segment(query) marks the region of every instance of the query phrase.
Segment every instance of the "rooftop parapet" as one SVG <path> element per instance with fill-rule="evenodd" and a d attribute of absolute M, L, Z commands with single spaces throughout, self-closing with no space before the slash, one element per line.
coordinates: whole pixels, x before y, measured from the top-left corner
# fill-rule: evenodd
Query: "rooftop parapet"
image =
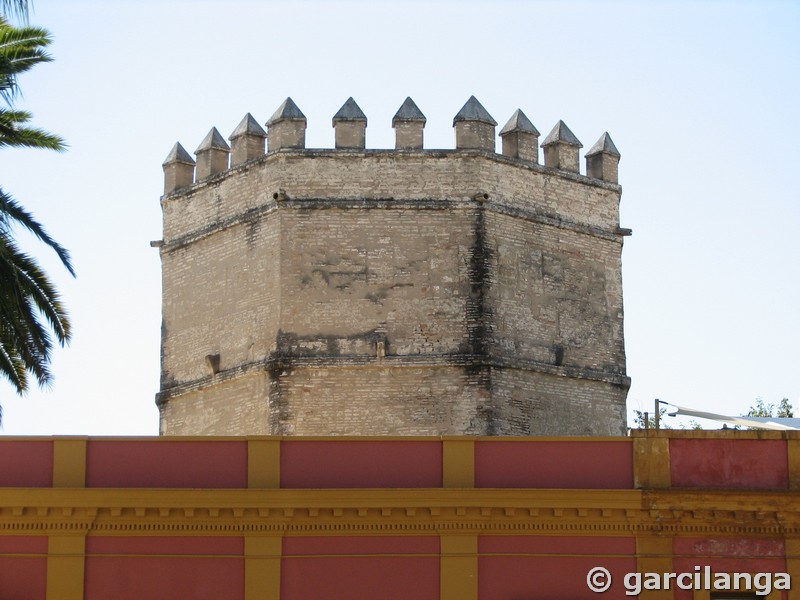
<path fill-rule="evenodd" d="M 191 186 L 193 181 L 195 161 L 180 143 L 176 143 L 162 164 L 165 178 L 164 193 L 168 194 L 179 189 Z"/>
<path fill-rule="evenodd" d="M 232 150 L 231 155 L 231 167 L 236 166 L 264 155 L 265 151 L 265 139 L 268 135 L 249 112 L 248 112 L 230 136 Z"/>
<path fill-rule="evenodd" d="M 187 186 L 186 178 L 194 166 L 194 182 L 199 182 L 215 174 L 254 160 L 265 155 L 265 140 L 269 153 L 283 148 L 301 150 L 306 148 L 307 118 L 288 96 L 267 122 L 265 131 L 248 112 L 230 136 L 231 148 L 216 128 L 212 128 L 196 150 L 197 162 L 185 162 L 189 154 L 178 144 L 170 153 L 169 162 L 165 162 L 165 194 Z M 495 153 L 495 128 L 498 124 L 475 97 L 471 96 L 454 118 L 456 150 L 477 150 Z M 540 133 L 523 112 L 518 108 L 499 132 L 504 157 L 533 165 L 539 164 L 538 142 Z M 579 175 L 579 151 L 583 146 L 563 121 L 559 121 L 541 145 L 544 150 L 544 166 Z M 395 150 L 423 151 L 424 128 L 428 120 L 411 98 L 407 97 L 392 118 L 392 126 L 395 130 Z M 365 150 L 365 131 L 368 119 L 351 96 L 333 117 L 332 123 L 335 130 L 335 149 Z M 617 185 L 619 154 L 607 131 L 586 154 L 586 176 Z"/>
<path fill-rule="evenodd" d="M 273 151 L 282 148 L 289 148 L 300 149 L 305 148 L 305 137 L 307 125 L 307 119 L 291 98 L 287 97 L 267 122 L 268 132 L 267 136 L 268 150 Z"/>
<path fill-rule="evenodd" d="M 407 97 L 392 119 L 392 126 L 395 130 L 396 138 L 396 143 L 395 148 L 404 150 L 417 149 L 423 149 L 423 132 L 427 119 L 410 97 Z"/>
<path fill-rule="evenodd" d="M 596 178 L 613 183 L 618 183 L 618 164 L 621 156 L 613 142 L 608 132 L 604 132 L 600 138 L 590 149 L 585 155 L 587 176 Z"/>
<path fill-rule="evenodd" d="M 356 103 L 351 96 L 333 117 L 332 124 L 335 130 L 335 149 L 365 149 L 365 131 L 367 124 L 367 117 Z"/>
<path fill-rule="evenodd" d="M 454 118 L 453 125 L 455 129 L 456 149 L 477 149 L 495 152 L 495 128 L 498 124 L 475 97 L 471 96 Z"/>
<path fill-rule="evenodd" d="M 499 134 L 502 139 L 502 155 L 538 163 L 538 140 L 540 133 L 521 110 L 517 109 L 509 120 L 501 130 Z"/>
<path fill-rule="evenodd" d="M 230 147 L 215 126 L 212 128 L 195 151 L 197 158 L 196 181 L 199 181 L 211 175 L 224 171 L 228 169 L 228 160 L 230 152 Z"/>
<path fill-rule="evenodd" d="M 579 173 L 579 149 L 584 146 L 561 119 L 550 132 L 542 144 L 544 151 L 545 166 Z"/>

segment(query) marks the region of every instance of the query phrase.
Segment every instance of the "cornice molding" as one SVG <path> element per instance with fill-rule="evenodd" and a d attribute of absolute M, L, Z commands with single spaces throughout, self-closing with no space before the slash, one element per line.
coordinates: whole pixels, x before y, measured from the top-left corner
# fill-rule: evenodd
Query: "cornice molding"
<path fill-rule="evenodd" d="M 797 493 L 770 492 L 594 490 L 444 489 L 262 490 L 46 489 L 0 489 L 0 535 L 94 534 L 105 535 L 416 535 L 462 534 L 483 535 L 670 535 L 695 535 L 800 536 L 800 504 Z"/>

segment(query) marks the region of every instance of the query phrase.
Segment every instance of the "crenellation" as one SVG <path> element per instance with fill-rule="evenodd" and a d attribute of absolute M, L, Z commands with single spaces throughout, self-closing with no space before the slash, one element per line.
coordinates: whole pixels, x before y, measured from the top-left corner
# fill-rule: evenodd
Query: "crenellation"
<path fill-rule="evenodd" d="M 365 149 L 365 132 L 367 125 L 367 120 L 366 116 L 351 96 L 333 117 L 332 124 L 335 130 L 335 147 L 338 149 Z"/>
<path fill-rule="evenodd" d="M 307 119 L 291 98 L 287 97 L 267 122 L 268 132 L 268 148 L 270 152 L 283 148 L 300 149 L 305 147 L 305 139 L 307 124 Z"/>
<path fill-rule="evenodd" d="M 395 149 L 402 150 L 417 150 L 423 148 L 423 132 L 427 119 L 410 97 L 407 97 L 392 119 L 392 126 L 395 130 L 396 136 L 396 142 Z"/>
<path fill-rule="evenodd" d="M 191 186 L 193 182 L 194 178 L 195 161 L 180 143 L 176 143 L 164 161 L 162 165 L 164 171 L 165 179 L 164 193 L 168 194 Z"/>
<path fill-rule="evenodd" d="M 197 165 L 196 168 L 196 181 L 200 181 L 210 176 L 227 170 L 228 166 L 230 151 L 229 146 L 216 127 L 212 128 L 195 151 Z"/>
<path fill-rule="evenodd" d="M 267 151 L 305 149 L 307 118 L 288 96 L 267 122 L 266 133 L 249 112 L 230 136 L 230 148 L 215 127 L 211 130 L 195 152 L 198 158 L 193 181 L 199 184 L 210 176 L 258 159 L 264 155 L 264 137 Z M 495 153 L 495 128 L 497 123 L 475 97 L 471 96 L 453 120 L 456 137 L 456 151 L 478 150 Z M 503 156 L 528 163 L 539 164 L 538 149 L 539 132 L 519 108 L 500 131 Z M 559 121 L 543 143 L 545 167 L 559 171 L 579 174 L 578 153 L 582 145 L 563 121 Z M 427 119 L 409 96 L 391 120 L 395 132 L 395 150 L 414 150 L 436 155 L 449 150 L 423 150 L 423 132 Z M 351 96 L 334 116 L 335 150 L 366 150 L 366 116 Z M 619 153 L 606 132 L 586 155 L 587 176 L 614 184 L 618 181 Z M 165 195 L 190 186 L 185 180 L 189 163 L 170 159 L 169 182 L 165 181 Z M 367 152 L 388 152 L 387 149 Z M 325 152 L 314 148 L 313 153 Z"/>
<path fill-rule="evenodd" d="M 517 109 L 499 133 L 502 139 L 502 155 L 538 163 L 538 140 L 540 133 L 521 110 Z"/>
<path fill-rule="evenodd" d="M 239 124 L 229 137 L 231 141 L 231 168 L 258 158 L 264 155 L 265 151 L 265 140 L 267 134 L 250 113 L 247 113 Z"/>
<path fill-rule="evenodd" d="M 520 109 L 500 131 L 504 152 L 495 153 L 495 121 L 473 96 L 455 117 L 456 149 L 423 150 L 424 115 L 409 97 L 391 120 L 397 136 L 394 149 L 365 149 L 366 116 L 351 97 L 335 115 L 336 149 L 305 149 L 306 118 L 289 97 L 268 120 L 266 135 L 248 112 L 231 136 L 232 152 L 213 128 L 198 150 L 196 183 L 192 185 L 193 160 L 178 143 L 165 161 L 164 231 L 161 249 L 163 284 L 162 382 L 158 398 L 162 434 L 336 435 L 340 434 L 611 435 L 624 433 L 624 403 L 629 383 L 625 368 L 621 271 L 622 236 L 616 168 L 619 154 L 606 133 L 587 154 L 587 176 L 577 171 L 580 142 L 561 121 L 544 142 L 545 165 L 538 164 L 538 131 Z"/>
<path fill-rule="evenodd" d="M 495 152 L 495 129 L 497 123 L 475 97 L 471 96 L 454 118 L 453 123 L 456 141 L 456 149 L 476 149 Z"/>
<path fill-rule="evenodd" d="M 609 135 L 606 131 L 585 155 L 587 176 L 596 178 L 613 183 L 618 183 L 618 165 L 620 158 L 620 154 Z"/>
<path fill-rule="evenodd" d="M 544 150 L 545 166 L 579 173 L 579 150 L 583 145 L 562 120 L 559 120 L 542 144 Z"/>

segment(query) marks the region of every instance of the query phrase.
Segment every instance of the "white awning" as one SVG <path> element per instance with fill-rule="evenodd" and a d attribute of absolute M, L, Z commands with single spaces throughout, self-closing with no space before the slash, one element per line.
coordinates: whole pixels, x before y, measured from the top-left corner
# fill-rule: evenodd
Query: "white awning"
<path fill-rule="evenodd" d="M 671 416 L 687 416 L 707 419 L 729 424 L 761 429 L 776 430 L 800 430 L 800 419 L 794 418 L 764 417 L 749 417 L 745 416 L 741 417 L 728 416 L 679 406 L 661 401 L 679 410 L 667 413 Z"/>

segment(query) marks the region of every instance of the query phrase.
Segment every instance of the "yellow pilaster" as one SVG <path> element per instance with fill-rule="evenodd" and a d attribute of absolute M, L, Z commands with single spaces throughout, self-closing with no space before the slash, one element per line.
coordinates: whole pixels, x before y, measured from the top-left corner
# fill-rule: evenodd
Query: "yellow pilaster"
<path fill-rule="evenodd" d="M 443 488 L 471 488 L 475 486 L 474 445 L 474 440 L 456 439 L 445 439 L 443 441 Z"/>
<path fill-rule="evenodd" d="M 440 573 L 440 600 L 478 600 L 478 540 L 477 536 L 466 535 L 464 536 L 441 536 L 440 540 L 441 548 Z"/>
<path fill-rule="evenodd" d="M 649 489 L 671 488 L 669 441 L 669 437 L 643 436 L 635 436 L 633 440 L 634 485 L 638 489 Z"/>
<path fill-rule="evenodd" d="M 87 437 L 66 437 L 62 438 L 56 437 L 53 442 L 53 487 L 59 487 L 78 488 L 85 487 L 86 471 L 86 455 Z"/>
<path fill-rule="evenodd" d="M 788 468 L 789 482 L 789 489 L 795 491 L 800 491 L 800 439 L 794 438 L 796 439 L 787 439 Z"/>
<path fill-rule="evenodd" d="M 248 487 L 259 489 L 280 489 L 280 438 L 273 439 L 248 439 Z"/>
<path fill-rule="evenodd" d="M 785 545 L 787 573 L 791 576 L 791 589 L 789 592 L 789 600 L 800 600 L 800 538 L 786 538 Z"/>
<path fill-rule="evenodd" d="M 281 587 L 280 578 L 281 568 L 282 538 L 275 536 L 268 537 L 245 537 L 245 600 L 280 600 Z"/>
<path fill-rule="evenodd" d="M 71 536 L 50 536 L 48 544 L 47 573 L 46 600 L 83 600 L 84 592 L 85 537 L 81 535 Z"/>
<path fill-rule="evenodd" d="M 637 536 L 637 573 L 673 573 L 673 537 Z M 668 600 L 673 598 L 673 590 L 642 590 L 640 597 L 649 600 Z M 623 582 L 617 582 L 618 586 Z"/>

